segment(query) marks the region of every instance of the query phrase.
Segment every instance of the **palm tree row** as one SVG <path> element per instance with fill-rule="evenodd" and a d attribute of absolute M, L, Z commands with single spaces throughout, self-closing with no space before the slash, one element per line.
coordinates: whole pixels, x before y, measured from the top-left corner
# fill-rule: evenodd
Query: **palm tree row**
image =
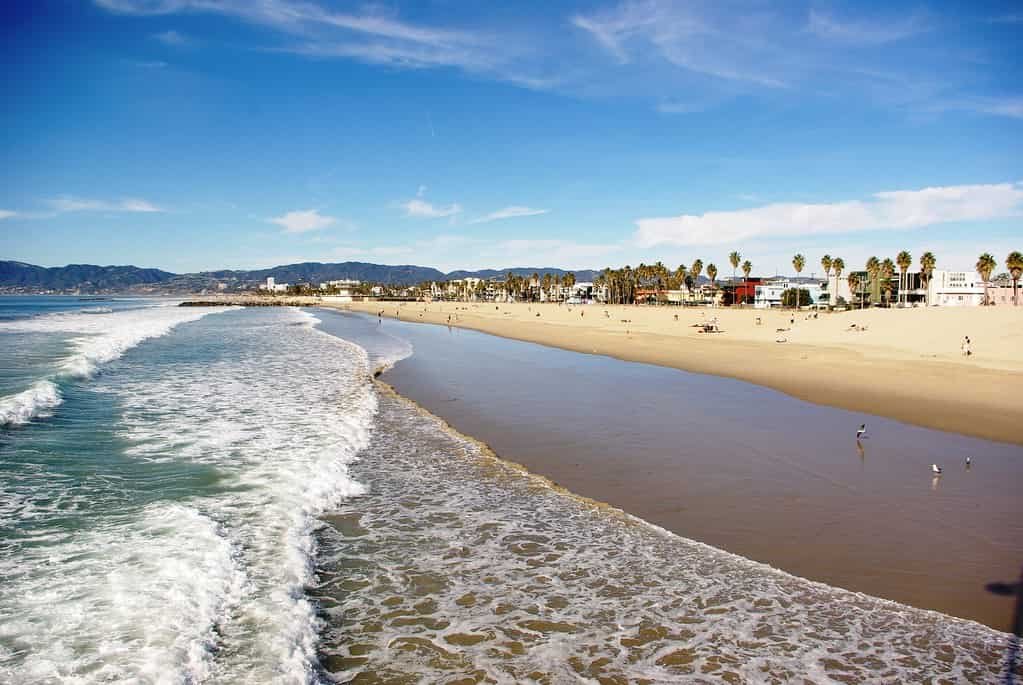
<path fill-rule="evenodd" d="M 701 275 L 705 272 L 712 286 L 716 284 L 719 269 L 712 263 L 705 265 L 700 258 L 688 266 L 682 263 L 673 271 L 659 261 L 650 265 L 642 263 L 634 268 L 628 265 L 618 269 L 605 268 L 596 278 L 594 286 L 607 292 L 607 302 L 615 304 L 633 304 L 641 291 L 653 291 L 653 298 L 659 301 L 665 290 L 685 290 L 689 299 L 694 299 Z M 898 303 L 907 305 L 912 283 L 909 272 L 913 260 L 911 254 L 903 249 L 894 259 L 872 256 L 865 263 L 864 274 L 854 272 L 847 274 L 847 282 L 854 297 L 858 296 L 860 307 L 866 306 L 866 297 L 891 305 L 895 286 L 893 279 L 898 271 Z M 508 272 L 505 286 L 509 296 L 521 299 L 538 298 L 542 290 L 549 299 L 556 299 L 564 286 L 570 288 L 575 285 L 575 276 L 571 273 L 561 276 L 546 273 L 542 278 L 535 272 L 530 279 Z M 825 254 L 820 261 L 828 291 L 833 275 L 836 295 L 830 298 L 832 305 L 837 304 L 838 285 L 846 266 L 843 259 Z M 1018 304 L 1019 281 L 1023 275 L 1023 254 L 1013 250 L 1004 262 L 1013 280 L 1013 302 Z M 744 292 L 754 265 L 736 250 L 727 255 L 733 270 L 733 283 L 737 280 L 737 269 L 743 274 Z M 920 288 L 927 290 L 937 263 L 934 253 L 924 251 L 919 260 Z M 989 254 L 983 253 L 975 266 L 985 285 L 985 304 L 989 301 L 986 289 L 998 262 Z M 806 257 L 797 253 L 791 261 L 797 278 L 806 266 Z"/>
<path fill-rule="evenodd" d="M 572 289 L 576 282 L 576 276 L 570 272 L 563 275 L 554 275 L 547 273 L 541 278 L 538 273 L 533 273 L 531 277 L 518 276 L 509 271 L 505 277 L 504 289 L 510 299 L 532 299 L 539 300 L 541 291 L 546 295 L 547 299 L 552 300 L 560 299 L 560 294 L 563 288 Z"/>

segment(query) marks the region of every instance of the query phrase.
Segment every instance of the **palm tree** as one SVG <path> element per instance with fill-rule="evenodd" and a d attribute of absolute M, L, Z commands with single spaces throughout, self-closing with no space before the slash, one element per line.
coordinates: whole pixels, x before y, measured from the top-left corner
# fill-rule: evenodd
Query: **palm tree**
<path fill-rule="evenodd" d="M 752 270 L 752 264 L 748 259 L 742 263 L 741 268 L 744 274 L 744 287 L 749 275 Z M 744 304 L 746 300 L 745 287 L 744 288 Z"/>
<path fill-rule="evenodd" d="M 879 259 L 874 255 L 867 260 L 865 267 L 869 280 L 869 287 L 871 299 L 873 298 L 873 292 L 878 283 L 878 275 L 880 271 L 881 263 Z"/>
<path fill-rule="evenodd" d="M 732 266 L 733 270 L 733 280 L 732 278 L 733 287 L 736 277 L 736 270 L 739 266 L 741 260 L 741 256 L 738 251 L 734 251 L 729 254 L 729 261 Z"/>
<path fill-rule="evenodd" d="M 831 266 L 835 272 L 836 280 L 836 286 L 834 296 L 832 299 L 832 305 L 837 304 L 838 288 L 839 279 L 845 267 L 844 260 L 839 257 L 832 259 Z"/>
<path fill-rule="evenodd" d="M 887 305 L 890 307 L 890 302 L 892 286 L 891 280 L 895 272 L 895 265 L 890 258 L 886 258 L 882 263 L 880 267 L 879 273 L 881 280 L 880 284 L 884 291 Z"/>
<path fill-rule="evenodd" d="M 825 254 L 821 259 L 820 263 L 826 277 L 825 282 L 827 288 L 830 291 L 830 275 L 833 264 L 833 260 L 829 254 Z M 829 305 L 834 307 L 834 300 L 837 299 L 829 291 Z M 837 284 L 836 286 L 836 292 L 837 290 Z"/>
<path fill-rule="evenodd" d="M 685 265 L 680 264 L 674 273 L 674 277 L 677 283 L 680 290 L 684 290 L 686 286 L 687 269 Z"/>
<path fill-rule="evenodd" d="M 896 258 L 896 264 L 898 265 L 900 272 L 899 297 L 901 302 L 903 297 L 903 292 L 908 290 L 907 272 L 912 263 L 912 255 L 907 251 L 904 250 L 899 252 Z M 908 304 L 908 291 L 905 298 Z"/>
<path fill-rule="evenodd" d="M 932 273 L 936 265 L 936 257 L 929 251 L 922 254 L 920 259 L 921 271 L 921 276 L 925 289 L 930 290 L 928 288 Z M 925 301 L 929 307 L 929 292 Z"/>
<path fill-rule="evenodd" d="M 1013 280 L 1013 300 L 1014 306 L 1018 306 L 1018 283 L 1023 273 L 1023 255 L 1018 251 L 1013 251 L 1006 257 L 1006 266 Z"/>
<path fill-rule="evenodd" d="M 695 301 L 695 288 L 698 287 L 698 279 L 704 267 L 703 263 L 701 259 L 696 259 L 693 263 L 690 269 L 690 276 L 693 280 L 694 290 L 693 295 Z"/>
<path fill-rule="evenodd" d="M 711 263 L 706 266 L 706 271 L 711 283 L 712 288 L 714 288 L 716 284 L 715 283 L 718 272 L 716 265 Z"/>
<path fill-rule="evenodd" d="M 847 279 L 849 286 L 851 295 L 855 300 L 855 295 L 860 285 L 860 278 L 858 274 L 853 272 L 848 275 Z M 861 309 L 862 307 L 862 298 L 861 300 Z"/>
<path fill-rule="evenodd" d="M 805 265 L 805 257 L 801 254 L 797 254 L 793 256 L 792 264 L 798 278 Z M 799 309 L 799 288 L 797 283 L 795 297 L 794 308 Z"/>
<path fill-rule="evenodd" d="M 997 265 L 996 261 L 993 256 L 988 253 L 983 253 L 979 258 L 976 264 L 976 269 L 983 281 L 985 290 L 984 301 L 985 305 L 989 304 L 988 289 L 988 285 L 992 273 Z"/>

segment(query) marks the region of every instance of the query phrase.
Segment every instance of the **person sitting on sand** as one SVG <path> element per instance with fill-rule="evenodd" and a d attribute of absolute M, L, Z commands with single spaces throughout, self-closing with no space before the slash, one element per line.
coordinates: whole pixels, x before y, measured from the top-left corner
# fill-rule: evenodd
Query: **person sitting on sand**
<path fill-rule="evenodd" d="M 968 336 L 965 336 L 961 344 L 961 351 L 963 356 L 969 356 L 973 353 L 970 348 L 971 344 Z"/>

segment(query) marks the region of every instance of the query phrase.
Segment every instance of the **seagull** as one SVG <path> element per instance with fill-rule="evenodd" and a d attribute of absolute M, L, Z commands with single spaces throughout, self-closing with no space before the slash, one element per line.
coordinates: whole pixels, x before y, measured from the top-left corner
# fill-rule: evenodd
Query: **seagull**
<path fill-rule="evenodd" d="M 970 466 L 972 462 L 972 457 L 968 456 L 967 456 L 965 460 L 965 462 L 966 466 Z"/>
<path fill-rule="evenodd" d="M 937 466 L 936 464 L 932 464 L 931 466 L 932 472 L 936 475 L 941 475 L 942 471 L 941 467 Z"/>
<path fill-rule="evenodd" d="M 857 440 L 858 440 L 864 436 L 866 432 L 866 426 L 864 422 L 859 428 L 856 433 L 856 436 Z"/>

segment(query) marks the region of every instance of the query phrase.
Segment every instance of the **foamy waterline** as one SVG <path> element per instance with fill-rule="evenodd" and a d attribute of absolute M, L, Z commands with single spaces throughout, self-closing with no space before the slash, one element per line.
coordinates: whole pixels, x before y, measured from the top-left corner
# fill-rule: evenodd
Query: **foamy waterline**
<path fill-rule="evenodd" d="M 91 378 L 102 365 L 119 358 L 130 349 L 149 339 L 165 335 L 180 324 L 198 320 L 207 315 L 228 310 L 227 308 L 205 309 L 188 309 L 166 306 L 155 306 L 113 313 L 109 308 L 94 308 L 71 312 L 45 315 L 27 319 L 0 323 L 0 334 L 5 332 L 50 333 L 55 335 L 78 334 L 71 342 L 73 352 L 58 363 L 55 373 L 34 383 L 31 387 L 17 394 L 0 398 L 0 426 L 15 426 L 52 415 L 53 409 L 63 402 L 59 384 L 63 380 L 81 380 Z"/>
<path fill-rule="evenodd" d="M 4 557 L 0 572 L 9 581 L 0 593 L 0 680 L 21 683 L 56 680 L 83 682 L 258 682 L 303 683 L 315 679 L 320 623 L 304 589 L 316 582 L 313 560 L 319 516 L 366 490 L 348 474 L 348 466 L 368 443 L 377 406 L 365 350 L 314 329 L 315 318 L 301 311 L 282 309 L 236 311 L 179 331 L 120 362 L 117 374 L 99 374 L 91 385 L 117 406 L 113 435 L 129 464 L 92 486 L 83 482 L 63 500 L 87 508 L 101 501 L 100 485 L 115 503 L 130 484 L 113 480 L 126 470 L 149 483 L 156 477 L 177 491 L 173 478 L 186 477 L 188 495 L 180 500 L 169 493 L 140 511 L 108 509 L 86 518 L 84 533 L 70 534 L 47 525 L 47 519 L 61 516 L 50 495 L 36 493 L 53 479 L 44 477 L 2 493 L 12 504 L 1 520 L 24 522 L 38 544 Z"/>
<path fill-rule="evenodd" d="M 366 477 L 389 495 L 352 501 L 345 509 L 345 522 L 325 531 L 319 597 L 332 617 L 324 646 L 334 679 L 419 677 L 425 682 L 442 682 L 485 672 L 493 681 L 610 682 L 687 682 L 701 678 L 731 682 L 911 682 L 924 674 L 951 682 L 983 682 L 1001 674 L 1006 635 L 976 623 L 815 582 L 677 535 L 617 509 L 572 494 L 496 455 L 396 393 L 381 400 L 379 436 L 365 454 Z"/>
<path fill-rule="evenodd" d="M 48 416 L 62 401 L 61 393 L 56 384 L 49 380 L 39 380 L 28 389 L 17 394 L 0 398 L 0 426 L 13 426 L 25 424 L 34 418 Z"/>

